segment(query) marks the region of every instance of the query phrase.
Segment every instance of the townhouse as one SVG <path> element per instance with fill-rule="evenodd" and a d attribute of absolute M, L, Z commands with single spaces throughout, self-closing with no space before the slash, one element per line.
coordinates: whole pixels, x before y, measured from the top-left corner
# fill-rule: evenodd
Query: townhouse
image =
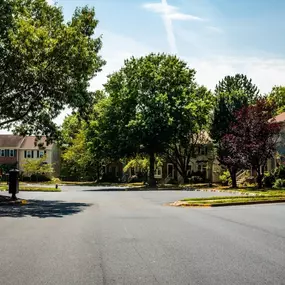
<path fill-rule="evenodd" d="M 58 147 L 55 143 L 47 144 L 47 140 L 44 135 L 39 141 L 35 136 L 27 136 L 25 137 L 13 135 L 6 135 L 0 134 L 0 169 L 5 172 L 12 168 L 17 168 L 22 171 L 22 166 L 26 159 L 39 159 L 45 156 L 46 158 L 46 163 L 52 164 L 54 169 L 54 174 L 57 178 L 60 173 L 60 151 Z"/>

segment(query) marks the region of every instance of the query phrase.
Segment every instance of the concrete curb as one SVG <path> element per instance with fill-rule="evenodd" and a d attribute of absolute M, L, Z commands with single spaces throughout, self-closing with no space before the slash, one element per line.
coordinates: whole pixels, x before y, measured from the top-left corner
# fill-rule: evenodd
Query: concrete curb
<path fill-rule="evenodd" d="M 201 208 L 209 208 L 220 207 L 233 206 L 252 205 L 268 204 L 285 203 L 285 199 L 281 200 L 269 201 L 254 201 L 242 203 L 243 202 L 230 203 L 212 204 L 190 204 L 186 202 L 176 203 L 176 202 L 168 204 L 167 204 L 168 206 L 181 207 Z"/>

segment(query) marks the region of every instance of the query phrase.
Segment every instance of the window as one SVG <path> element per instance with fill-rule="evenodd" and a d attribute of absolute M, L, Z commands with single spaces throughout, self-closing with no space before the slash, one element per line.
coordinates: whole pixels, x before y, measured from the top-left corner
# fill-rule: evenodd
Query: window
<path fill-rule="evenodd" d="M 26 150 L 28 151 L 25 151 L 25 158 L 32 158 L 32 152 L 30 150 Z"/>
<path fill-rule="evenodd" d="M 208 151 L 207 146 L 200 146 L 199 149 L 199 154 L 202 155 L 207 155 Z"/>
<path fill-rule="evenodd" d="M 10 157 L 14 157 L 14 150 L 10 150 L 9 155 Z"/>
<path fill-rule="evenodd" d="M 42 158 L 45 154 L 45 152 L 43 151 L 39 151 L 39 157 Z"/>
<path fill-rule="evenodd" d="M 1 157 L 5 157 L 5 150 L 2 149 L 1 152 Z"/>
<path fill-rule="evenodd" d="M 174 178 L 174 168 L 173 164 L 167 164 L 167 176 L 170 178 Z"/>
<path fill-rule="evenodd" d="M 157 167 L 155 171 L 155 178 L 162 178 L 162 167 Z"/>
<path fill-rule="evenodd" d="M 198 165 L 198 171 L 204 173 L 208 172 L 207 171 L 207 164 L 203 163 L 202 163 Z"/>

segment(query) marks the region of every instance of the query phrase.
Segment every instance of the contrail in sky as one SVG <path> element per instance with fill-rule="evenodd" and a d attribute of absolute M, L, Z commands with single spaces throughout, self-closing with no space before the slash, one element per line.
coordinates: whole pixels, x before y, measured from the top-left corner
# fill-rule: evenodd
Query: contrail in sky
<path fill-rule="evenodd" d="M 172 19 L 169 17 L 168 12 L 169 7 L 167 1 L 168 0 L 161 0 L 164 12 L 163 17 L 165 27 L 167 35 L 168 42 L 171 50 L 171 53 L 177 53 L 177 49 L 175 36 L 173 28 Z"/>

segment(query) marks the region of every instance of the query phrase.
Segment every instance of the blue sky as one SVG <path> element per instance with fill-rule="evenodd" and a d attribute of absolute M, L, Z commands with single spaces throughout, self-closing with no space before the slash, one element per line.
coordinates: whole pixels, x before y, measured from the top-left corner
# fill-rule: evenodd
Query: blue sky
<path fill-rule="evenodd" d="M 108 63 L 103 72 L 91 82 L 91 89 L 102 88 L 102 84 L 106 81 L 106 75 L 121 67 L 124 59 L 132 55 L 139 56 L 152 52 L 160 52 L 175 53 L 188 62 L 190 66 L 196 69 L 198 82 L 212 89 L 221 78 L 228 74 L 245 73 L 259 86 L 262 92 L 269 92 L 272 86 L 285 84 L 285 41 L 283 37 L 285 30 L 285 18 L 283 21 L 283 15 L 285 11 L 285 1 L 279 0 L 238 0 L 234 1 L 228 0 L 58 0 L 58 5 L 62 6 L 66 19 L 70 19 L 76 6 L 82 6 L 87 5 L 95 7 L 97 17 L 100 23 L 96 34 L 103 36 L 103 48 L 101 53 Z"/>
<path fill-rule="evenodd" d="M 257 84 L 263 93 L 269 92 L 273 85 L 285 85 L 285 21 L 284 17 L 285 7 L 285 1 L 279 0 L 128 0 L 57 0 L 57 5 L 62 6 L 66 21 L 70 19 L 76 6 L 95 6 L 96 15 L 100 22 L 97 31 L 97 35 L 103 35 L 103 47 L 101 53 L 107 64 L 101 73 L 91 81 L 91 90 L 101 89 L 106 80 L 106 76 L 122 66 L 125 58 L 144 55 L 153 52 L 175 53 L 183 59 L 188 62 L 189 66 L 196 69 L 198 83 L 213 89 L 216 83 L 226 75 L 231 75 L 242 72 L 252 78 L 253 82 Z M 67 112 L 63 112 L 56 122 L 61 123 Z M 53 5 L 55 0 L 46 0 Z"/>

